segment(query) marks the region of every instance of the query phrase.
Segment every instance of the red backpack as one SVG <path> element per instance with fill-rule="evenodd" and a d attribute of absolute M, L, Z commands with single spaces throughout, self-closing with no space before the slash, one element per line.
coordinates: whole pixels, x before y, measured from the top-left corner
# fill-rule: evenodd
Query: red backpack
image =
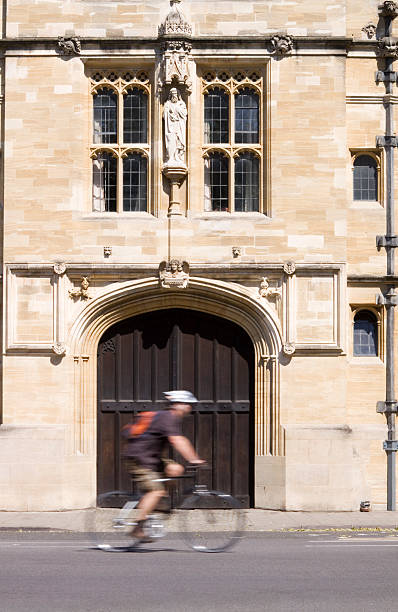
<path fill-rule="evenodd" d="M 135 438 L 145 433 L 150 426 L 157 412 L 152 411 L 142 412 L 135 423 L 130 423 L 122 428 L 122 432 L 125 437 L 130 439 Z"/>

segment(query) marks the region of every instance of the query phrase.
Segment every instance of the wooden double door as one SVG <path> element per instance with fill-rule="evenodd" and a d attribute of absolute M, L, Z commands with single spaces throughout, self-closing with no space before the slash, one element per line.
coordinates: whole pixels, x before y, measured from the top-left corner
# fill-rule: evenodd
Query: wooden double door
<path fill-rule="evenodd" d="M 129 480 L 122 467 L 120 429 L 142 411 L 160 408 L 165 404 L 161 392 L 172 389 L 187 389 L 194 393 L 199 401 L 190 415 L 183 420 L 183 433 L 191 440 L 200 456 L 207 460 L 212 469 L 200 475 L 211 488 L 233 493 L 247 508 L 253 504 L 254 425 L 253 410 L 253 376 L 254 352 L 251 340 L 243 329 L 223 318 L 185 309 L 164 309 L 130 318 L 118 323 L 107 330 L 98 345 L 98 493 L 109 490 L 129 488 Z"/>

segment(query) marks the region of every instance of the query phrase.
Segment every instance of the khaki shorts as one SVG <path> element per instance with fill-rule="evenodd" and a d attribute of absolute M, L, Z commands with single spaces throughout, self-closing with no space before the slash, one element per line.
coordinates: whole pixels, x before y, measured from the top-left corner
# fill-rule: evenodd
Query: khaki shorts
<path fill-rule="evenodd" d="M 138 462 L 131 458 L 125 458 L 125 467 L 127 471 L 133 478 L 140 488 L 144 493 L 152 491 L 161 490 L 165 489 L 165 483 L 156 481 L 156 480 L 165 477 L 165 475 L 140 465 Z M 162 460 L 164 465 L 175 462 L 167 459 L 166 460 Z"/>

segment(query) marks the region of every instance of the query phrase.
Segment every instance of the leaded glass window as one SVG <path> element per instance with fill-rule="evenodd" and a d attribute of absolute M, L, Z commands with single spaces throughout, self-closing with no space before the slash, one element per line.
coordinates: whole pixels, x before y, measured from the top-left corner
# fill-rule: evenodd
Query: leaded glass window
<path fill-rule="evenodd" d="M 227 157 L 220 153 L 211 153 L 205 161 L 205 198 L 206 200 L 205 209 L 211 211 L 227 211 L 229 204 L 229 161 Z"/>
<path fill-rule="evenodd" d="M 148 142 L 148 97 L 146 93 L 140 89 L 134 88 L 124 95 L 124 143 L 144 143 Z"/>
<path fill-rule="evenodd" d="M 148 194 L 150 178 L 149 174 L 150 144 L 151 139 L 149 122 L 151 85 L 148 74 L 141 70 L 118 71 L 112 70 L 98 70 L 91 73 L 91 91 L 93 95 L 93 133 L 90 153 L 92 158 L 93 196 L 93 212 L 149 212 Z"/>
<path fill-rule="evenodd" d="M 251 153 L 242 153 L 235 161 L 235 211 L 240 212 L 251 212 L 259 210 L 259 159 Z"/>
<path fill-rule="evenodd" d="M 108 152 L 101 152 L 93 161 L 93 209 L 98 212 L 115 212 L 117 199 L 117 159 Z"/>
<path fill-rule="evenodd" d="M 94 95 L 94 124 L 93 128 L 94 134 L 94 143 L 101 143 L 105 144 L 117 142 L 117 95 L 113 90 L 106 88 L 102 88 L 98 93 Z"/>
<path fill-rule="evenodd" d="M 376 315 L 370 311 L 366 310 L 361 310 L 355 314 L 354 321 L 353 356 L 378 356 L 378 324 Z"/>
<path fill-rule="evenodd" d="M 375 158 L 369 155 L 358 155 L 354 161 L 353 176 L 353 199 L 357 200 L 378 201 L 378 177 L 377 162 Z"/>
<path fill-rule="evenodd" d="M 210 90 L 205 94 L 204 105 L 205 139 L 205 143 L 228 143 L 229 139 L 229 96 L 222 88 L 215 88 Z"/>
<path fill-rule="evenodd" d="M 235 143 L 259 143 L 259 98 L 258 94 L 248 88 L 245 88 L 235 95 Z"/>
<path fill-rule="evenodd" d="M 204 208 L 205 212 L 255 213 L 264 210 L 265 206 L 262 202 L 264 165 L 263 156 L 262 111 L 261 111 L 263 84 L 261 73 L 253 70 L 239 70 L 235 72 L 229 72 L 225 70 L 212 70 L 204 74 L 202 78 L 204 131 L 203 136 L 204 178 Z"/>
<path fill-rule="evenodd" d="M 123 159 L 123 211 L 145 211 L 147 206 L 147 159 L 142 155 L 133 152 Z"/>

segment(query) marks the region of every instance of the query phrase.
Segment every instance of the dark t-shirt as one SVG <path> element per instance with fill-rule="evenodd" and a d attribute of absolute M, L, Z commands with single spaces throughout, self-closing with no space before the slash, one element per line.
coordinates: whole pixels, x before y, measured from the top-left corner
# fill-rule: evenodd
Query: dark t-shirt
<path fill-rule="evenodd" d="M 181 425 L 180 418 L 175 414 L 168 410 L 164 410 L 156 413 L 148 429 L 142 434 L 134 438 L 128 437 L 128 434 L 122 432 L 122 434 L 127 440 L 126 444 L 123 450 L 123 456 L 135 459 L 138 462 L 144 467 L 157 471 L 162 471 L 162 464 L 161 460 L 167 448 L 169 436 L 177 436 L 181 435 Z"/>

